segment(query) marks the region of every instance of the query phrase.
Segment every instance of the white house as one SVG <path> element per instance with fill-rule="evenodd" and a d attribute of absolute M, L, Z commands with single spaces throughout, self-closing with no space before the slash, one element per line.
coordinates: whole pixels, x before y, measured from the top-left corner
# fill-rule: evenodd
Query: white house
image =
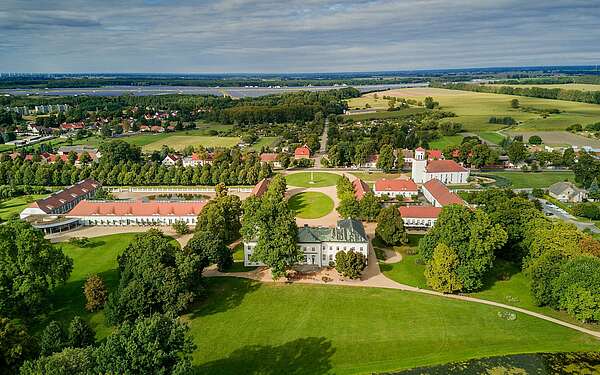
<path fill-rule="evenodd" d="M 436 179 L 433 179 L 428 181 L 422 185 L 422 191 L 424 196 L 427 200 L 429 202 L 436 207 L 443 207 L 447 205 L 454 204 L 465 205 L 464 201 L 457 195 L 449 190 L 443 183 Z"/>
<path fill-rule="evenodd" d="M 185 167 L 192 166 L 190 167 L 202 166 L 206 164 L 212 164 L 213 160 L 213 154 L 209 153 L 206 154 L 206 156 L 202 156 L 201 154 L 197 153 L 192 153 L 192 155 L 187 157 L 182 158 L 182 165 Z"/>
<path fill-rule="evenodd" d="M 361 222 L 351 219 L 338 220 L 336 227 L 311 227 L 307 225 L 299 228 L 297 238 L 297 243 L 304 255 L 304 260 L 299 264 L 304 264 L 315 265 L 320 267 L 327 266 L 332 262 L 335 262 L 335 257 L 338 251 L 347 251 L 351 250 L 362 253 L 366 257 L 368 257 L 368 239 L 363 226 Z M 247 266 L 261 266 L 265 264 L 251 260 L 257 241 L 257 240 L 244 241 L 244 264 Z"/>
<path fill-rule="evenodd" d="M 435 159 L 429 160 L 426 157 L 426 151 L 422 148 L 417 148 L 415 151 L 415 157 L 412 163 L 412 177 L 415 182 L 421 184 L 433 179 L 437 179 L 446 184 L 464 184 L 468 182 L 470 171 L 452 160 L 439 160 Z"/>
<path fill-rule="evenodd" d="M 178 221 L 183 221 L 188 224 L 192 225 L 196 224 L 198 214 L 199 214 L 208 201 L 95 201 L 83 200 L 68 213 L 65 216 L 69 218 L 78 218 L 81 224 L 85 226 L 93 225 L 110 226 L 145 225 L 171 225 Z"/>
<path fill-rule="evenodd" d="M 393 179 L 391 180 L 385 179 L 376 180 L 373 191 L 376 196 L 389 195 L 387 196 L 394 197 L 399 195 L 409 199 L 410 197 L 418 195 L 418 188 L 415 182 L 411 179 Z"/>
<path fill-rule="evenodd" d="M 549 187 L 548 192 L 550 196 L 562 202 L 567 202 L 576 203 L 581 202 L 586 199 L 588 194 L 586 190 L 576 187 L 573 183 L 569 182 L 557 182 Z"/>
<path fill-rule="evenodd" d="M 167 166 L 173 166 L 177 164 L 177 161 L 181 160 L 181 157 L 177 155 L 171 154 L 169 154 L 165 156 L 165 157 L 162 161 L 162 165 Z"/>
<path fill-rule="evenodd" d="M 400 214 L 403 220 L 404 224 L 407 228 L 424 229 L 430 228 L 434 226 L 441 211 L 441 207 L 419 206 L 401 206 L 399 208 Z"/>

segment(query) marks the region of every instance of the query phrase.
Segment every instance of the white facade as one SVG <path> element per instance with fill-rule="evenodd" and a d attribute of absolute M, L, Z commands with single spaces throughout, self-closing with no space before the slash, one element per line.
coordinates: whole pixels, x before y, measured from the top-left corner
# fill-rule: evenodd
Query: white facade
<path fill-rule="evenodd" d="M 403 217 L 403 220 L 405 227 L 410 228 L 423 228 L 425 229 L 430 228 L 434 226 L 436 221 L 437 221 L 437 217 L 423 218 L 425 217 Z"/>
<path fill-rule="evenodd" d="M 67 217 L 79 218 L 80 223 L 85 226 L 89 226 L 93 225 L 98 226 L 124 226 L 147 225 L 171 225 L 178 221 L 183 221 L 189 225 L 195 225 L 197 221 L 197 215 L 175 216 L 176 215 L 163 216 L 158 215 L 146 216 L 128 216 L 106 215 L 73 216 L 67 214 Z"/>
<path fill-rule="evenodd" d="M 427 160 L 425 156 L 425 150 L 421 149 L 417 149 L 415 152 L 415 157 L 412 161 L 412 179 L 417 183 L 424 183 L 427 181 L 426 176 L 426 172 Z"/>
<path fill-rule="evenodd" d="M 423 187 L 422 190 L 423 195 L 427 201 L 433 205 L 435 207 L 443 207 L 443 206 L 431 193 L 427 188 Z"/>
<path fill-rule="evenodd" d="M 300 264 L 315 265 L 321 267 L 329 266 L 330 262 L 335 262 L 335 257 L 338 251 L 348 251 L 350 250 L 361 253 L 368 259 L 368 243 L 351 243 L 329 242 L 323 242 L 321 243 L 299 243 L 297 244 L 304 254 L 304 260 L 299 263 Z M 244 266 L 264 266 L 264 264 L 260 262 L 254 262 L 250 260 L 257 242 L 244 242 Z"/>
<path fill-rule="evenodd" d="M 442 183 L 447 184 L 468 184 L 469 171 L 465 171 L 463 172 L 443 172 L 435 173 L 425 172 L 425 180 L 423 183 L 433 179 L 439 179 Z"/>

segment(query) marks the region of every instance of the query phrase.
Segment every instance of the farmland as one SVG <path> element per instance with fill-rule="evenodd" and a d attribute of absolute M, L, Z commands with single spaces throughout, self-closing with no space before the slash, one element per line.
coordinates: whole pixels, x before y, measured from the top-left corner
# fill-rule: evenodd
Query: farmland
<path fill-rule="evenodd" d="M 547 89 L 560 89 L 569 90 L 592 91 L 600 91 L 600 85 L 596 84 L 590 84 L 568 83 L 562 84 L 487 84 L 490 86 L 506 86 L 513 87 L 526 88 L 537 87 Z"/>
<path fill-rule="evenodd" d="M 511 172 L 495 172 L 477 173 L 477 175 L 495 179 L 497 187 L 524 188 L 547 188 L 551 185 L 557 182 L 566 181 L 574 182 L 574 174 L 570 171 L 557 171 L 531 172 L 509 171 Z"/>
<path fill-rule="evenodd" d="M 491 116 L 502 117 L 512 117 L 520 122 L 516 129 L 525 131 L 544 130 L 552 131 L 557 130 L 563 130 L 570 125 L 577 123 L 586 124 L 600 121 L 600 106 L 591 104 L 565 101 L 533 98 L 517 96 L 483 93 L 435 88 L 407 88 L 378 92 L 378 96 L 392 96 L 423 101 L 425 97 L 430 96 L 440 103 L 441 109 L 453 112 L 458 116 L 448 120 L 462 123 L 467 131 L 478 132 L 487 132 L 501 129 L 506 126 L 499 124 L 490 124 L 488 121 Z M 510 103 L 511 99 L 518 99 L 522 107 L 531 107 L 542 110 L 558 108 L 562 113 L 549 115 L 546 119 L 539 114 L 511 108 Z M 368 102 L 371 106 L 382 105 L 373 99 L 369 101 L 364 98 L 373 98 L 374 92 L 360 98 L 349 100 L 349 106 L 353 108 L 354 102 L 364 105 Z"/>

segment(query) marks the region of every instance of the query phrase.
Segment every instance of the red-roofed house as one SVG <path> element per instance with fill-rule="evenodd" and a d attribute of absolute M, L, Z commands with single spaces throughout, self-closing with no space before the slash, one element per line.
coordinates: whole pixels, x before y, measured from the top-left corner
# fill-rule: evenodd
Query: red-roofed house
<path fill-rule="evenodd" d="M 440 160 L 445 159 L 441 150 L 436 149 L 434 150 L 429 150 L 428 153 L 428 160 Z"/>
<path fill-rule="evenodd" d="M 85 128 L 85 124 L 82 122 L 77 122 L 75 123 L 63 123 L 59 126 L 62 131 L 71 131 L 83 129 Z"/>
<path fill-rule="evenodd" d="M 294 154 L 295 159 L 306 159 L 310 158 L 311 153 L 311 149 L 305 144 L 304 145 L 299 147 L 295 149 Z"/>
<path fill-rule="evenodd" d="M 370 192 L 371 192 L 370 186 L 360 179 L 357 178 L 352 182 L 354 189 L 355 196 L 357 200 L 361 200 L 364 196 L 366 194 Z"/>
<path fill-rule="evenodd" d="M 418 187 L 412 179 L 394 179 L 390 180 L 386 179 L 381 179 L 376 181 L 374 188 L 374 195 L 379 196 L 386 195 L 394 197 L 400 195 L 406 198 L 409 198 L 413 196 L 418 195 Z"/>
<path fill-rule="evenodd" d="M 178 221 L 183 221 L 188 224 L 195 225 L 198 215 L 208 201 L 95 201 L 81 200 L 66 216 L 72 218 L 79 218 L 81 225 L 97 225 L 116 226 L 139 225 L 171 225 Z"/>
<path fill-rule="evenodd" d="M 429 228 L 433 227 L 441 211 L 441 207 L 419 206 L 401 206 L 399 208 L 400 214 L 404 222 L 404 225 L 409 228 Z"/>
<path fill-rule="evenodd" d="M 198 166 L 202 166 L 206 164 L 212 164 L 214 159 L 214 154 L 210 153 L 207 153 L 203 155 L 199 153 L 192 153 L 192 155 L 187 157 L 183 157 L 182 163 L 184 167 L 190 166 L 194 167 Z"/>
<path fill-rule="evenodd" d="M 177 161 L 181 160 L 181 157 L 177 155 L 173 154 L 169 154 L 165 156 L 165 157 L 162 161 L 162 165 L 169 166 L 173 166 L 177 164 Z"/>
<path fill-rule="evenodd" d="M 379 160 L 379 156 L 378 154 L 368 155 L 366 162 L 360 165 L 359 167 L 364 168 L 372 169 L 376 169 L 377 167 L 377 161 Z"/>
<path fill-rule="evenodd" d="M 260 154 L 260 159 L 261 163 L 271 163 L 274 167 L 279 168 L 281 168 L 281 164 L 278 160 L 279 154 L 277 153 L 264 153 Z"/>
<path fill-rule="evenodd" d="M 454 204 L 465 205 L 464 201 L 457 195 L 449 190 L 443 183 L 436 179 L 432 179 L 423 184 L 422 189 L 424 197 L 432 204 L 436 207 L 443 207 L 447 205 Z"/>
<path fill-rule="evenodd" d="M 161 133 L 165 131 L 165 128 L 161 126 L 155 125 L 150 127 L 150 131 L 156 133 Z"/>

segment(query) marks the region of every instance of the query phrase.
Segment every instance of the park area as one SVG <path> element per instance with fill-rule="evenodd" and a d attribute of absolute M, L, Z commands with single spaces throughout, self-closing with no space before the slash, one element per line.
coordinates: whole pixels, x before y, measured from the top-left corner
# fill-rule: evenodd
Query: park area
<path fill-rule="evenodd" d="M 488 132 L 502 129 L 505 125 L 489 123 L 489 117 L 512 117 L 521 123 L 515 129 L 521 131 L 535 131 L 542 130 L 549 131 L 564 130 L 570 125 L 578 123 L 584 125 L 600 121 L 600 106 L 592 104 L 557 100 L 534 98 L 527 97 L 434 88 L 405 88 L 367 94 L 357 99 L 349 99 L 349 107 L 355 107 L 368 105 L 382 107 L 382 99 L 374 99 L 375 93 L 379 97 L 390 96 L 423 101 L 425 97 L 430 96 L 440 103 L 440 109 L 454 112 L 457 116 L 446 120 L 462 123 L 466 131 L 475 132 Z M 539 113 L 523 111 L 526 106 L 540 110 L 557 109 L 562 112 L 558 114 L 552 114 L 544 119 Z M 521 105 L 521 109 L 512 109 L 509 102 L 513 99 L 518 99 Z"/>
<path fill-rule="evenodd" d="M 598 350 L 600 345 L 591 337 L 545 321 L 517 313 L 514 320 L 504 318 L 503 309 L 396 290 L 326 285 L 303 285 L 279 283 L 264 283 L 243 279 L 220 277 L 207 279 L 208 298 L 194 307 L 182 318 L 190 325 L 190 335 L 198 348 L 192 356 L 198 374 L 227 373 L 275 373 L 318 374 L 324 373 L 359 374 L 397 370 L 484 357 L 517 353 Z M 116 234 L 91 239 L 89 244 L 83 248 L 74 244 L 62 243 L 65 253 L 74 259 L 74 269 L 67 283 L 57 289 L 53 302 L 53 309 L 47 318 L 67 322 L 75 315 L 81 315 L 94 327 L 100 340 L 107 336 L 112 328 L 106 325 L 103 312 L 86 313 L 82 287 L 87 276 L 96 273 L 106 279 L 109 291 L 116 289 L 118 278 L 116 256 L 122 253 L 136 234 Z M 393 278 L 404 277 L 403 273 L 386 271 Z M 391 266 L 409 264 L 410 258 Z M 414 236 L 411 240 L 412 247 L 419 238 Z M 416 266 L 406 272 L 419 271 Z"/>
<path fill-rule="evenodd" d="M 5 221 L 11 218 L 11 217 L 18 216 L 21 211 L 36 200 L 46 197 L 46 194 L 42 195 L 28 195 L 7 199 L 0 202 L 0 222 Z"/>
<path fill-rule="evenodd" d="M 496 172 L 490 172 L 476 173 L 475 175 L 494 179 L 497 187 L 503 188 L 508 187 L 517 189 L 522 188 L 547 188 L 551 185 L 557 182 L 566 181 L 574 182 L 575 179 L 573 171 L 554 171 L 532 172 L 508 171 L 500 171 Z"/>
<path fill-rule="evenodd" d="M 335 186 L 340 176 L 336 174 L 332 173 L 324 172 L 302 172 L 298 173 L 294 173 L 286 175 L 286 179 L 287 185 L 297 187 L 320 187 Z"/>
<path fill-rule="evenodd" d="M 292 196 L 288 202 L 289 206 L 295 213 L 297 217 L 304 219 L 314 219 L 322 217 L 326 215 L 334 209 L 334 201 L 324 193 L 316 192 L 304 192 Z"/>

